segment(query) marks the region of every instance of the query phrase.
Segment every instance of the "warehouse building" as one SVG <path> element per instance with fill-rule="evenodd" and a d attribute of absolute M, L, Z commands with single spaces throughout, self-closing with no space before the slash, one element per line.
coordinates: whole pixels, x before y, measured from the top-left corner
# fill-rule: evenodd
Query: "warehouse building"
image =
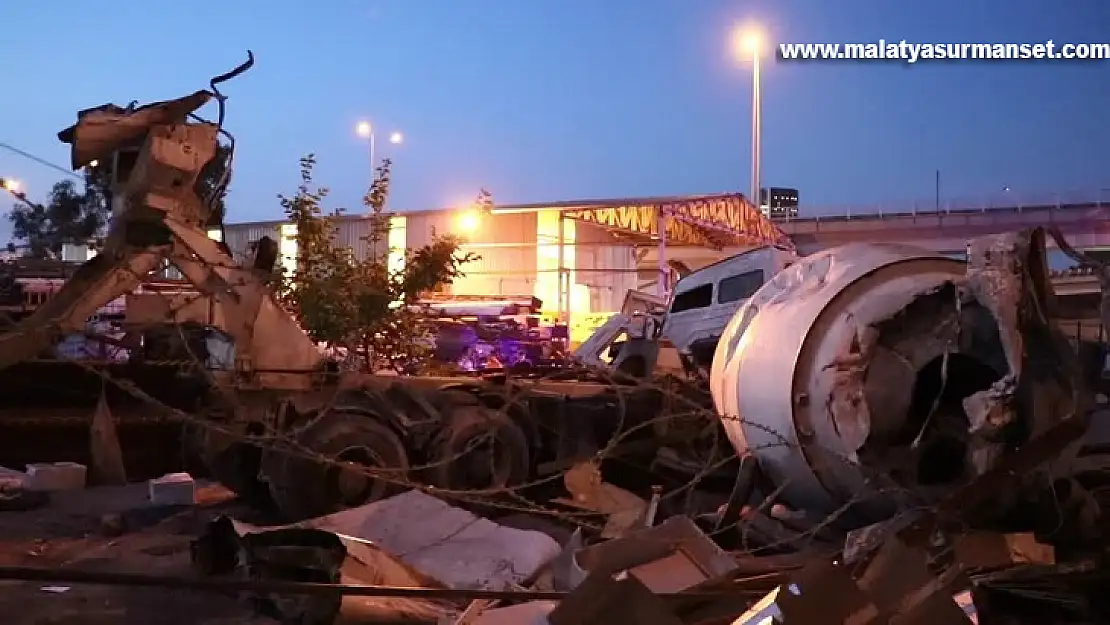
<path fill-rule="evenodd" d="M 720 249 L 776 243 L 789 244 L 780 231 L 739 193 L 708 196 L 605 200 L 509 206 L 483 210 L 476 207 L 397 213 L 389 217 L 389 232 L 377 253 L 388 255 L 391 266 L 403 267 L 403 250 L 422 247 L 441 235 L 454 234 L 466 240 L 461 250 L 481 257 L 462 268 L 467 275 L 448 287 L 445 295 L 463 298 L 474 296 L 536 297 L 542 301 L 544 310 L 564 320 L 610 314 L 620 309 L 628 291 L 646 286 L 663 296 L 674 279 L 666 261 L 668 248 L 696 247 Z M 266 235 L 278 240 L 283 262 L 290 270 L 296 253 L 295 226 L 283 221 L 229 224 L 225 228 L 226 244 L 239 259 L 247 257 L 251 243 Z M 375 252 L 367 242 L 371 221 L 365 216 L 348 215 L 338 220 L 337 243 L 352 248 L 360 259 Z M 650 249 L 656 266 L 644 272 L 641 261 Z"/>

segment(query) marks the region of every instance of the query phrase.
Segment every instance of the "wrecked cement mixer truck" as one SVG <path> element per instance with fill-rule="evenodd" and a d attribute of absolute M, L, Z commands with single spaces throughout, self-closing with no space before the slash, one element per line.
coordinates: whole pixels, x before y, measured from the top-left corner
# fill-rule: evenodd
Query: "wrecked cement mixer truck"
<path fill-rule="evenodd" d="M 1052 321 L 1053 296 L 1046 266 L 1043 229 L 978 238 L 970 243 L 967 263 L 915 248 L 886 244 L 847 245 L 803 258 L 775 276 L 748 300 L 724 329 L 712 363 L 710 382 L 714 406 L 736 451 L 757 457 L 762 470 L 781 490 L 781 498 L 795 508 L 826 514 L 849 507 L 865 521 L 888 517 L 894 507 L 930 499 L 985 472 L 1004 456 L 1066 420 L 1085 421 L 1090 405 L 1074 350 Z"/>
<path fill-rule="evenodd" d="M 749 251 L 689 274 L 680 281 L 665 313 L 638 312 L 615 316 L 579 354 L 582 359 L 617 372 L 675 369 L 662 364 L 661 352 L 677 351 L 688 372 L 700 371 L 711 392 L 713 408 L 737 456 L 756 460 L 782 502 L 815 518 L 836 513 L 848 527 L 885 518 L 897 508 L 939 498 L 993 466 L 1000 458 L 1066 419 L 1083 428 L 1091 400 L 1074 350 L 1052 320 L 1054 301 L 1045 258 L 1045 232 L 1041 229 L 985 237 L 970 242 L 968 262 L 909 246 L 875 243 L 848 244 L 799 259 L 771 248 Z M 687 314 L 675 332 L 680 315 L 672 312 L 679 293 L 706 288 L 705 308 L 724 309 L 719 292 L 723 282 L 758 273 L 769 276 L 732 305 L 731 314 Z M 629 328 L 652 327 L 653 332 L 629 335 Z M 612 359 L 597 358 L 610 345 Z"/>

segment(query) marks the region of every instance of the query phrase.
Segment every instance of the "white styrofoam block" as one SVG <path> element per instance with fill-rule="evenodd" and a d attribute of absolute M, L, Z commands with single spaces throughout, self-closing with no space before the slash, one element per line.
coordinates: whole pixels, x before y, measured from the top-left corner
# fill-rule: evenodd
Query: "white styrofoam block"
<path fill-rule="evenodd" d="M 87 483 L 87 466 L 72 462 L 59 462 L 57 463 L 36 463 L 27 465 L 27 484 L 29 489 L 40 491 L 53 491 L 76 490 L 85 488 Z"/>
<path fill-rule="evenodd" d="M 148 481 L 149 497 L 152 504 L 159 505 L 193 505 L 196 500 L 196 484 L 191 475 L 187 473 L 172 473 Z"/>

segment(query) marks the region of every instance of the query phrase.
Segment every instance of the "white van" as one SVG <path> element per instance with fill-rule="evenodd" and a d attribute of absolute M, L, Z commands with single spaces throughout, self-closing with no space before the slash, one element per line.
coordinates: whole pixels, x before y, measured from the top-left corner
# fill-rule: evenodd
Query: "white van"
<path fill-rule="evenodd" d="M 797 259 L 796 254 L 788 249 L 775 246 L 764 246 L 733 256 L 690 273 L 676 283 L 661 336 L 670 341 L 680 353 L 690 355 L 698 365 L 711 362 L 717 341 L 727 324 L 743 304 L 766 282 Z"/>

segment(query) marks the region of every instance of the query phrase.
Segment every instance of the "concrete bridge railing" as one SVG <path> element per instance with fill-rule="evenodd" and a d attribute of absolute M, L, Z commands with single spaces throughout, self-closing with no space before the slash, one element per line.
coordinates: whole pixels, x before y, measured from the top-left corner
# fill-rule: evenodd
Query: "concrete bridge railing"
<path fill-rule="evenodd" d="M 1046 193 L 1022 193 L 1003 191 L 984 195 L 943 199 L 939 202 L 933 201 L 886 202 L 867 205 L 829 206 L 804 206 L 802 216 L 775 219 L 779 223 L 826 221 L 843 221 L 855 219 L 876 219 L 954 214 L 985 213 L 989 212 L 1060 211 L 1090 208 L 1110 208 L 1110 187 L 1105 188 Z"/>

